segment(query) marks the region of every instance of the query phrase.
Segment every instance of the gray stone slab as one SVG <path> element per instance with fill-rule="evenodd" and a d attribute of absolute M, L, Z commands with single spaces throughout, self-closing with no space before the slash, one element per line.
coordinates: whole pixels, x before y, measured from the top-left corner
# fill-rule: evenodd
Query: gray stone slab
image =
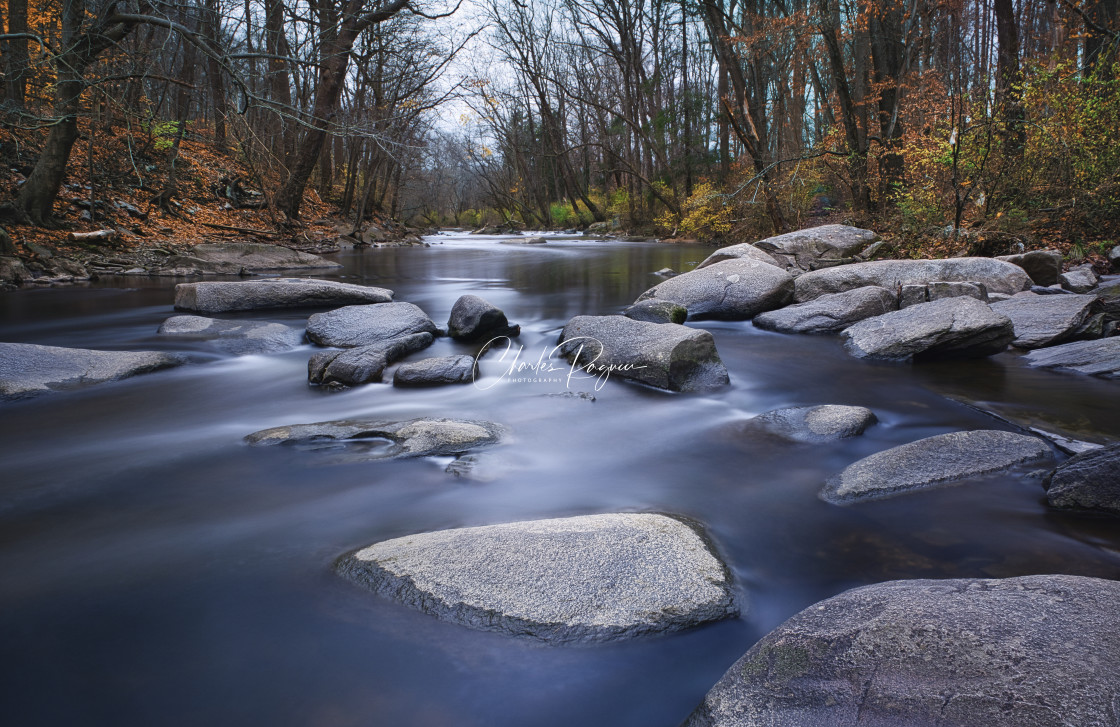
<path fill-rule="evenodd" d="M 326 307 L 359 304 L 386 303 L 392 300 L 392 290 L 323 280 L 295 278 L 276 278 L 258 280 L 185 283 L 175 286 L 175 309 L 209 314 L 260 309 Z"/>
<path fill-rule="evenodd" d="M 906 285 L 926 285 L 935 281 L 978 282 L 983 284 L 989 293 L 1013 294 L 1030 288 L 1031 280 L 1023 269 L 1013 264 L 989 258 L 951 258 L 938 260 L 886 260 L 852 264 L 805 273 L 796 279 L 794 298 L 796 302 L 804 302 L 824 295 L 872 285 L 894 290 Z"/>
<path fill-rule="evenodd" d="M 759 314 L 753 318 L 754 325 L 760 328 L 781 332 L 823 334 L 836 333 L 864 319 L 884 314 L 898 309 L 898 301 L 893 293 L 883 288 L 869 286 L 841 293 L 826 295 L 805 303 L 790 305 L 780 309 Z"/>
<path fill-rule="evenodd" d="M 781 307 L 789 302 L 793 288 L 793 277 L 777 266 L 745 258 L 721 261 L 671 278 L 644 292 L 637 300 L 658 299 L 680 304 L 688 310 L 690 318 L 701 317 L 731 320 L 746 320 L 759 313 Z"/>
<path fill-rule="evenodd" d="M 307 336 L 312 342 L 322 346 L 347 347 L 366 346 L 417 333 L 439 334 L 439 329 L 423 310 L 411 303 L 395 302 L 370 305 L 348 306 L 313 315 L 308 319 Z"/>
<path fill-rule="evenodd" d="M 919 360 L 948 357 L 962 358 L 987 356 L 1003 352 L 1014 338 L 1014 329 L 1011 320 L 993 311 L 987 304 L 969 297 L 956 297 L 916 305 L 858 322 L 844 330 L 841 335 L 849 353 L 860 358 L 895 361 Z"/>
<path fill-rule="evenodd" d="M 1029 366 L 1040 368 L 1049 368 L 1058 370 L 1105 377 L 1113 377 L 1120 376 L 1120 335 L 1108 338 L 1068 343 L 1032 351 L 1023 358 Z"/>
<path fill-rule="evenodd" d="M 1096 297 L 1089 295 L 1039 295 L 1024 291 L 1007 300 L 991 304 L 992 310 L 1011 319 L 1014 327 L 1015 337 L 1011 344 L 1017 348 L 1034 349 L 1057 344 L 1073 336 L 1089 318 L 1096 304 Z"/>
<path fill-rule="evenodd" d="M 0 343 L 0 398 L 20 398 L 55 391 L 71 389 L 120 379 L 180 365 L 186 362 L 185 358 L 177 355 L 151 351 L 107 351 L 13 343 Z"/>
<path fill-rule="evenodd" d="M 1058 466 L 1044 484 L 1047 488 L 1047 500 L 1051 506 L 1064 509 L 1099 510 L 1120 516 L 1120 442 L 1105 447 L 1091 450 L 1077 455 Z"/>

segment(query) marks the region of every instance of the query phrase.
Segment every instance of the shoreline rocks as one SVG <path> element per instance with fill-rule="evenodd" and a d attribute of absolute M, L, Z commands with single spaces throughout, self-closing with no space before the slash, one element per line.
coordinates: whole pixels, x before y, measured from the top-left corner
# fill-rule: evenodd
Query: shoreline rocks
<path fill-rule="evenodd" d="M 117 380 L 186 364 L 186 357 L 154 351 L 108 351 L 13 343 L 0 343 L 0 399 L 13 399 L 66 390 Z"/>
<path fill-rule="evenodd" d="M 242 275 L 261 272 L 334 269 L 343 267 L 338 263 L 326 260 L 318 256 L 278 245 L 242 242 L 238 243 L 207 243 L 194 245 L 187 255 L 173 255 L 167 258 L 163 270 L 174 271 L 178 274 L 199 273 Z"/>
<path fill-rule="evenodd" d="M 673 323 L 648 323 L 621 316 L 576 316 L 562 330 L 558 350 L 575 368 L 583 370 L 578 376 L 596 380 L 597 389 L 608 379 L 615 376 L 634 380 L 662 389 L 685 392 L 711 390 L 729 384 L 728 373 L 719 357 L 712 334 Z"/>
<path fill-rule="evenodd" d="M 949 433 L 929 437 L 873 454 L 850 465 L 839 474 L 829 479 L 820 494 L 821 500 L 838 505 L 886 498 L 1003 470 L 1024 462 L 1042 460 L 1052 455 L 1049 446 L 1037 437 L 996 430 L 975 430 Z"/>
<path fill-rule="evenodd" d="M 1030 349 L 1040 348 L 1056 344 L 1076 335 L 1095 309 L 1097 300 L 1094 296 L 1073 294 L 1067 295 L 1039 295 L 1024 291 L 1007 300 L 991 304 L 992 310 L 1011 319 L 1014 327 L 1015 339 L 1010 343 L 1017 348 Z"/>
<path fill-rule="evenodd" d="M 1014 338 L 1014 328 L 1011 320 L 993 311 L 987 304 L 970 297 L 955 297 L 919 304 L 855 323 L 842 332 L 846 350 L 855 357 L 889 361 L 923 360 L 933 358 L 964 358 L 988 356 L 1004 351 Z"/>
<path fill-rule="evenodd" d="M 1109 727 L 1116 723 L 1116 705 L 1120 699 L 1120 632 L 1114 610 L 1120 599 L 1120 582 L 1059 574 L 999 579 L 900 580 L 856 588 L 810 606 L 769 633 L 731 667 L 684 723 L 688 727 L 836 727 L 849 725 L 927 727 Z"/>
<path fill-rule="evenodd" d="M 1032 351 L 1023 357 L 1028 366 L 1110 378 L 1120 376 L 1120 335 L 1107 338 L 1067 343 Z"/>
<path fill-rule="evenodd" d="M 892 292 L 880 287 L 867 286 L 840 293 L 825 295 L 808 302 L 790 305 L 776 310 L 762 313 L 754 317 L 753 324 L 761 329 L 787 333 L 800 333 L 819 334 L 836 333 L 862 320 L 898 310 L 898 300 Z"/>
<path fill-rule="evenodd" d="M 900 286 L 917 285 L 925 286 L 932 282 L 958 282 L 983 283 L 987 292 L 1012 295 L 1030 288 L 1031 280 L 1024 269 L 1010 263 L 988 258 L 950 258 L 934 260 L 886 260 L 851 264 L 808 272 L 798 277 L 795 282 L 794 300 L 799 303 L 808 301 L 829 293 L 836 293 L 867 286 L 878 286 L 893 290 Z"/>
<path fill-rule="evenodd" d="M 322 307 L 362 304 L 387 303 L 391 301 L 393 292 L 385 289 L 316 279 L 290 278 L 275 278 L 262 280 L 201 282 L 177 284 L 175 288 L 175 309 L 207 314 L 264 309 Z"/>
<path fill-rule="evenodd" d="M 539 520 L 421 533 L 376 543 L 342 558 L 336 567 L 341 575 L 383 596 L 446 621 L 472 628 L 534 638 L 552 644 L 601 642 L 685 629 L 736 615 L 728 571 L 695 530 L 677 519 L 658 514 L 620 513 Z"/>
<path fill-rule="evenodd" d="M 1063 509 L 1104 511 L 1114 515 L 1120 515 L 1120 442 L 1078 454 L 1057 467 L 1044 483 L 1047 490 L 1047 501 L 1052 507 Z"/>
<path fill-rule="evenodd" d="M 853 257 L 880 239 L 878 234 L 870 230 L 843 225 L 834 224 L 808 228 L 760 240 L 754 243 L 757 248 L 767 253 L 785 268 L 798 271 L 810 271 L 818 266 L 823 267 L 851 262 Z"/>

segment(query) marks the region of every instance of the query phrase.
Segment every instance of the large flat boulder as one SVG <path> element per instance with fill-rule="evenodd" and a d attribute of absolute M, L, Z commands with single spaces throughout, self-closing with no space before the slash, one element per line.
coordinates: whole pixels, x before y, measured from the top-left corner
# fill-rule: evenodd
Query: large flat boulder
<path fill-rule="evenodd" d="M 258 446 L 287 445 L 306 450 L 319 450 L 331 455 L 339 462 L 360 462 L 413 457 L 458 455 L 498 443 L 504 434 L 503 428 L 493 422 L 440 418 L 421 418 L 404 421 L 367 420 L 358 419 L 341 420 L 276 427 L 259 431 L 244 437 L 249 444 Z"/>
<path fill-rule="evenodd" d="M 1120 703 L 1120 624 L 1115 615 L 1120 600 L 1120 582 L 1061 574 L 999 579 L 902 580 L 853 589 L 804 609 L 763 638 L 729 669 L 685 723 L 689 727 L 1065 727 L 1112 727 L 1117 724 L 1116 704 Z"/>
<path fill-rule="evenodd" d="M 777 310 L 762 313 L 754 317 L 753 324 L 760 328 L 779 332 L 821 334 L 836 333 L 851 325 L 867 318 L 878 316 L 898 309 L 898 299 L 893 292 L 873 285 L 840 293 L 825 295 L 808 302 L 786 306 Z"/>
<path fill-rule="evenodd" d="M 701 269 L 725 260 L 748 259 L 780 267 L 786 267 L 784 260 L 780 260 L 772 256 L 758 247 L 753 243 L 740 243 L 718 249 L 701 262 L 695 269 Z"/>
<path fill-rule="evenodd" d="M 1098 510 L 1120 515 L 1120 442 L 1105 447 L 1091 450 L 1077 455 L 1058 466 L 1044 484 L 1047 488 L 1047 500 L 1051 506 L 1064 509 Z"/>
<path fill-rule="evenodd" d="M 1068 343 L 1032 351 L 1023 358 L 1030 367 L 1047 368 L 1084 374 L 1111 377 L 1120 376 L 1120 335 L 1108 338 Z"/>
<path fill-rule="evenodd" d="M 821 493 L 821 498 L 834 504 L 842 504 L 879 499 L 936 486 L 1007 469 L 1019 463 L 1042 460 L 1052 455 L 1050 447 L 1038 437 L 996 430 L 976 430 L 936 435 L 870 455 L 850 465 L 838 475 L 829 479 Z"/>
<path fill-rule="evenodd" d="M 1031 349 L 1054 345 L 1074 336 L 1094 312 L 1097 299 L 1090 295 L 1039 295 L 1029 292 L 1022 292 L 1004 301 L 991 303 L 992 310 L 1012 320 L 1015 336 L 1012 345 L 1018 348 Z"/>
<path fill-rule="evenodd" d="M 187 359 L 172 354 L 150 351 L 107 351 L 13 343 L 0 343 L 0 398 L 18 398 L 56 391 L 71 389 L 125 378 L 183 364 Z"/>
<path fill-rule="evenodd" d="M 550 643 L 597 642 L 679 630 L 736 615 L 727 569 L 693 528 L 674 518 L 656 514 L 626 513 L 594 515 L 503 524 L 423 533 L 375 543 L 340 560 L 338 567 L 341 574 L 384 596 L 447 621 L 475 628 L 534 638 Z"/>
<path fill-rule="evenodd" d="M 872 411 L 864 407 L 841 405 L 819 405 L 813 406 L 783 408 L 766 412 L 748 420 L 746 430 L 764 432 L 785 439 L 803 442 L 823 442 L 861 435 L 870 426 L 877 422 L 877 418 Z"/>
<path fill-rule="evenodd" d="M 175 286 L 175 309 L 209 314 L 225 312 L 263 309 L 325 307 L 360 304 L 386 303 L 392 300 L 392 290 L 324 280 L 295 278 L 277 278 L 245 281 L 183 283 Z"/>
<path fill-rule="evenodd" d="M 337 387 L 380 382 L 387 366 L 410 354 L 430 346 L 435 339 L 430 333 L 422 332 L 389 339 L 368 345 L 340 350 L 333 349 L 316 353 L 308 361 L 308 383 Z"/>
<path fill-rule="evenodd" d="M 777 308 L 789 302 L 793 289 L 793 277 L 776 266 L 747 258 L 727 260 L 671 278 L 644 292 L 637 300 L 658 299 L 676 303 L 686 308 L 690 318 L 708 318 L 732 320 L 746 320 L 759 313 Z"/>
<path fill-rule="evenodd" d="M 634 320 L 623 316 L 577 316 L 567 323 L 561 334 L 559 351 L 577 371 L 576 377 L 596 379 L 596 386 L 612 377 L 631 379 L 659 388 L 675 391 L 700 391 L 713 389 L 729 384 L 729 377 L 716 349 L 711 333 L 672 323 L 652 323 Z"/>
<path fill-rule="evenodd" d="M 843 225 L 833 224 L 809 228 L 764 239 L 753 243 L 756 247 L 768 254 L 786 268 L 801 271 L 812 270 L 817 263 L 829 261 L 836 262 L 848 260 L 879 239 L 874 231 Z"/>
<path fill-rule="evenodd" d="M 1010 263 L 990 258 L 951 258 L 938 260 L 888 260 L 857 263 L 813 271 L 800 276 L 796 279 L 794 298 L 797 302 L 804 302 L 824 295 L 872 285 L 897 290 L 899 286 L 914 285 L 926 286 L 932 282 L 975 282 L 984 284 L 986 292 L 1011 295 L 1031 288 L 1031 279 L 1023 269 Z"/>
<path fill-rule="evenodd" d="M 241 242 L 237 243 L 208 243 L 194 246 L 189 255 L 174 255 L 167 259 L 166 268 L 196 269 L 202 272 L 237 275 L 264 272 L 342 268 L 339 263 L 326 260 L 318 256 L 277 245 Z"/>
<path fill-rule="evenodd" d="M 317 345 L 339 347 L 353 347 L 366 346 L 417 333 L 440 334 L 439 329 L 423 310 L 410 303 L 395 302 L 369 305 L 347 306 L 330 311 L 313 315 L 308 320 L 307 337 Z"/>
<path fill-rule="evenodd" d="M 457 340 L 470 342 L 484 340 L 502 336 L 517 336 L 520 332 L 520 326 L 510 324 L 506 315 L 503 311 L 481 297 L 473 295 L 463 295 L 453 304 L 448 323 L 448 335 Z"/>
<path fill-rule="evenodd" d="M 218 319 L 191 315 L 180 315 L 167 318 L 158 330 L 158 334 L 182 340 L 210 341 L 218 349 L 238 355 L 280 352 L 298 347 L 304 342 L 304 331 L 278 322 Z"/>
<path fill-rule="evenodd" d="M 858 322 L 847 328 L 841 334 L 848 352 L 859 358 L 895 361 L 921 360 L 935 358 L 966 358 L 987 356 L 1003 352 L 1014 338 L 1014 328 L 1011 320 L 993 311 L 989 305 L 969 297 L 956 297 L 916 305 Z"/>

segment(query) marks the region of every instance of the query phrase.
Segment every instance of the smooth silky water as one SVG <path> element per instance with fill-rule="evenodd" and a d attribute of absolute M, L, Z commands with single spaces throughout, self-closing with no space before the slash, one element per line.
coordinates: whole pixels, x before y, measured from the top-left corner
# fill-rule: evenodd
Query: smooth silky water
<path fill-rule="evenodd" d="M 1058 572 L 1120 579 L 1120 527 L 1115 519 L 1048 512 L 1038 476 L 1029 469 L 843 509 L 816 498 L 823 481 L 862 456 L 923 437 L 960 429 L 1011 428 L 955 399 L 963 398 L 1036 425 L 1103 442 L 1120 434 L 1120 383 L 1027 369 L 1013 352 L 982 361 L 882 366 L 850 358 L 835 337 L 788 336 L 760 331 L 747 322 L 689 323 L 713 332 L 732 385 L 708 394 L 669 394 L 618 380 L 568 379 L 566 363 L 553 361 L 561 373 L 507 375 L 510 358 L 484 357 L 479 385 L 409 391 L 378 383 L 336 393 L 306 385 L 308 346 L 283 354 L 232 357 L 199 343 L 172 342 L 155 334 L 172 310 L 174 279 L 111 278 L 86 287 L 0 293 L 0 340 L 91 348 L 190 351 L 199 363 L 132 379 L 0 405 L 0 715 L 10 725 L 594 725 L 675 726 L 731 664 L 763 634 L 809 604 L 854 586 L 899 578 L 999 577 Z M 334 574 L 335 559 L 371 542 L 417 532 L 530 519 L 619 511 L 671 512 L 701 522 L 733 572 L 742 617 L 678 634 L 608 644 L 557 647 L 448 624 L 376 596 Z M 657 268 L 690 269 L 710 248 L 548 237 L 547 245 L 505 245 L 499 239 L 450 234 L 428 238 L 432 246 L 343 252 L 338 280 L 388 287 L 444 325 L 456 297 L 473 292 L 495 303 L 523 328 L 521 362 L 537 363 L 572 315 L 617 313 L 654 283 Z M 489 419 L 509 427 L 509 439 L 487 456 L 478 481 L 444 473 L 450 457 L 328 466 L 316 452 L 246 446 L 241 437 L 265 427 L 357 416 L 396 419 L 431 416 Z M 745 435 L 742 422 L 768 409 L 814 403 L 870 406 L 881 421 L 863 436 L 824 444 L 782 444 Z M 308 312 L 280 311 L 224 315 L 301 323 Z M 476 350 L 443 338 L 416 358 Z M 557 395 L 588 391 L 596 400 Z"/>

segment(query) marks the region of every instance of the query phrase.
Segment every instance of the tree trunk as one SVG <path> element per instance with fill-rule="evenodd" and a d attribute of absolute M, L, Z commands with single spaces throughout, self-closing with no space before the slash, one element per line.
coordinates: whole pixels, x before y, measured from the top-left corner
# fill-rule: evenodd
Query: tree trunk
<path fill-rule="evenodd" d="M 5 95 L 10 104 L 20 109 L 25 107 L 26 83 L 29 67 L 28 38 L 15 38 L 5 41 L 1 49 L 4 60 L 6 81 Z M 7 30 L 8 34 L 28 33 L 28 0 L 8 0 L 8 25 Z"/>
<path fill-rule="evenodd" d="M 227 143 L 226 118 L 226 105 L 224 81 L 218 60 L 213 54 L 208 54 L 208 61 L 207 72 L 212 100 L 212 104 L 214 119 L 214 145 L 219 150 L 225 150 Z M 205 29 L 208 39 L 215 48 L 223 47 L 219 35 L 219 26 L 220 10 L 218 4 L 219 0 L 206 0 Z"/>
<path fill-rule="evenodd" d="M 996 107 L 1005 120 L 1005 135 L 1008 154 L 1015 159 L 1021 156 L 1025 140 L 1025 112 L 1022 101 L 1022 76 L 1020 70 L 1018 29 L 1013 0 L 994 0 L 994 8 L 996 19 L 998 42 L 996 98 Z"/>

